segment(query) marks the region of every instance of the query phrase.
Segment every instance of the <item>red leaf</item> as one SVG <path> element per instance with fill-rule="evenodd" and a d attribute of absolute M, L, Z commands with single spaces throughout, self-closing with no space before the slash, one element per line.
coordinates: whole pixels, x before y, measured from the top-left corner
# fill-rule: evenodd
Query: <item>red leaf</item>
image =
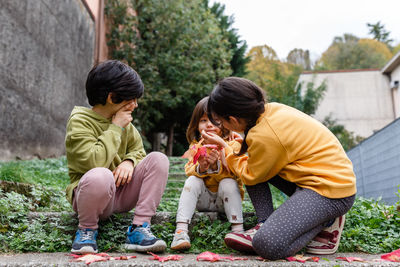
<path fill-rule="evenodd" d="M 129 256 L 111 257 L 105 253 L 99 253 L 95 254 L 87 254 L 83 255 L 71 254 L 69 255 L 75 258 L 71 261 L 79 261 L 83 262 L 88 265 L 94 262 L 104 261 L 113 260 L 127 260 L 132 258 L 136 258 L 136 256 Z"/>
<path fill-rule="evenodd" d="M 381 259 L 388 261 L 395 262 L 400 262 L 400 249 L 396 250 L 392 252 L 382 255 L 381 254 Z"/>
<path fill-rule="evenodd" d="M 159 256 L 151 252 L 147 252 L 153 256 L 153 257 L 148 259 L 153 260 L 157 260 L 161 262 L 163 262 L 171 260 L 177 261 L 183 258 L 183 256 L 177 255 L 169 255 L 165 257 Z"/>
<path fill-rule="evenodd" d="M 291 262 L 294 261 L 305 263 L 307 261 L 319 262 L 319 257 L 306 257 L 301 254 L 299 254 L 292 257 L 287 257 L 286 259 Z"/>
<path fill-rule="evenodd" d="M 319 259 L 321 258 L 317 257 L 311 257 L 314 262 L 319 262 Z"/>
<path fill-rule="evenodd" d="M 336 257 L 336 259 L 338 259 L 346 261 L 350 263 L 351 262 L 355 261 L 362 262 L 366 262 L 366 260 L 358 257 Z"/>
<path fill-rule="evenodd" d="M 201 261 L 207 261 L 214 262 L 224 260 L 228 260 L 232 261 L 239 260 L 248 260 L 248 258 L 238 257 L 229 256 L 223 257 L 218 254 L 207 251 L 198 255 L 196 259 L 197 259 L 197 261 L 203 260 Z"/>
<path fill-rule="evenodd" d="M 88 265 L 94 262 L 105 261 L 109 260 L 110 256 L 104 253 L 100 253 L 98 254 L 87 254 L 79 256 L 80 255 L 71 254 L 75 259 L 72 261 L 79 261 L 83 262 Z M 103 255 L 100 255 L 101 254 Z"/>

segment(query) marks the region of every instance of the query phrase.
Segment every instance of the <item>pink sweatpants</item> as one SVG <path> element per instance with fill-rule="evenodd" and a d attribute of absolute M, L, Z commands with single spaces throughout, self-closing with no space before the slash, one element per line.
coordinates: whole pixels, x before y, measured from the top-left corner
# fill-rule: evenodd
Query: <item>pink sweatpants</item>
<path fill-rule="evenodd" d="M 150 222 L 152 216 L 154 215 L 162 197 L 168 177 L 169 162 L 167 157 L 163 154 L 159 152 L 153 152 L 149 154 L 135 167 L 132 179 L 129 184 L 121 185 L 117 188 L 115 184 L 114 177 L 111 171 L 106 168 L 93 168 L 83 175 L 78 185 L 74 190 L 73 205 L 74 212 L 77 212 L 79 221 L 79 228 L 84 228 L 97 229 L 99 219 L 105 219 L 114 213 L 127 212 L 135 208 L 133 224 L 141 225 L 145 222 Z"/>

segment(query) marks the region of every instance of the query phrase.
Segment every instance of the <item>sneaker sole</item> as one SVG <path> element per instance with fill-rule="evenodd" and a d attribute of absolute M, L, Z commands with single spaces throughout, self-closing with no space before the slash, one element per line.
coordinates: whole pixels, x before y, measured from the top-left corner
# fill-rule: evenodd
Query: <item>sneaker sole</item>
<path fill-rule="evenodd" d="M 190 249 L 191 245 L 189 242 L 183 242 L 177 245 L 172 247 L 171 245 L 171 249 L 173 250 L 178 250 L 183 251 L 181 250 L 186 250 Z"/>
<path fill-rule="evenodd" d="M 344 228 L 345 222 L 345 215 L 343 218 L 342 226 L 341 224 L 340 230 L 338 235 L 338 239 L 336 244 L 334 248 L 330 249 L 322 249 L 306 248 L 306 253 L 318 255 L 327 255 L 334 254 L 337 250 L 340 244 L 340 240 L 342 232 Z"/>
<path fill-rule="evenodd" d="M 98 250 L 94 250 L 92 247 L 88 246 L 85 246 L 78 250 L 72 249 L 71 248 L 71 253 L 84 254 L 94 253 L 98 253 Z"/>
<path fill-rule="evenodd" d="M 145 246 L 138 245 L 132 244 L 125 244 L 125 249 L 129 250 L 133 250 L 139 252 L 164 252 L 167 246 L 164 240 L 157 240 L 153 245 Z"/>
<path fill-rule="evenodd" d="M 255 252 L 251 242 L 247 240 L 240 239 L 240 240 L 236 238 L 232 235 L 233 236 L 228 236 L 224 238 L 224 241 L 225 243 L 228 247 L 241 252 L 251 253 L 254 254 Z"/>

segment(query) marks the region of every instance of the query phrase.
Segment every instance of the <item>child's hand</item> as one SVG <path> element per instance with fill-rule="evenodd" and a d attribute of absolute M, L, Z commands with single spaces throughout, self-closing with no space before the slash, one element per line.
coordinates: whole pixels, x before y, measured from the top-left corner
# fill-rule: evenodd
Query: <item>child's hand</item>
<path fill-rule="evenodd" d="M 208 156 L 207 155 L 207 160 L 209 164 L 209 168 L 211 168 L 213 170 L 217 170 L 218 168 L 217 162 L 218 162 L 219 157 L 219 153 L 216 149 L 212 149 Z"/>
<path fill-rule="evenodd" d="M 133 163 L 131 160 L 126 160 L 122 162 L 113 170 L 113 171 L 116 187 L 129 183 L 131 181 L 134 168 Z"/>
<path fill-rule="evenodd" d="M 203 130 L 201 133 L 202 137 L 206 142 L 206 143 L 210 144 L 214 144 L 219 146 L 223 148 L 227 146 L 226 142 L 218 135 L 214 133 L 210 132 L 208 133 Z"/>
<path fill-rule="evenodd" d="M 206 172 L 208 169 L 210 164 L 209 163 L 206 157 L 200 156 L 198 160 L 199 164 L 199 172 L 202 173 Z"/>
<path fill-rule="evenodd" d="M 243 139 L 243 138 L 239 133 L 232 131 L 231 132 L 229 136 L 229 141 L 233 141 L 234 140 L 240 142 L 238 143 L 242 143 Z"/>
<path fill-rule="evenodd" d="M 132 113 L 136 106 L 136 103 L 134 102 L 130 102 L 117 111 L 116 113 L 112 118 L 112 123 L 120 127 L 124 128 L 129 125 L 129 123 L 133 120 L 132 115 Z"/>

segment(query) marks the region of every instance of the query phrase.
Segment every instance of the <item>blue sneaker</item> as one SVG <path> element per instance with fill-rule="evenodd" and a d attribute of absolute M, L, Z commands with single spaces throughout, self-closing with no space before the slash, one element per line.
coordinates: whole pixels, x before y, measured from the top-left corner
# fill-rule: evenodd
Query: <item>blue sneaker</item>
<path fill-rule="evenodd" d="M 127 233 L 127 237 L 125 247 L 128 250 L 132 250 L 140 252 L 162 252 L 166 249 L 166 245 L 165 241 L 155 237 L 152 233 L 149 225 L 146 221 L 142 226 L 137 226 L 134 230 L 132 225 L 128 227 Z"/>
<path fill-rule="evenodd" d="M 71 253 L 76 253 L 83 254 L 90 253 L 97 253 L 98 251 L 96 240 L 98 233 L 98 231 L 94 229 L 78 229 L 76 233 L 75 239 L 72 245 Z"/>

